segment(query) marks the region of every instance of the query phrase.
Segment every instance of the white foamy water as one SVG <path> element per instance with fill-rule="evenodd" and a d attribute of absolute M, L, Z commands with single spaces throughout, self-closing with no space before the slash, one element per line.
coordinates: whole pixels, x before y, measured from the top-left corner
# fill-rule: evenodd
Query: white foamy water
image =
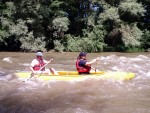
<path fill-rule="evenodd" d="M 12 63 L 12 61 L 11 57 L 7 57 L 2 60 L 3 61 L 4 61 L 8 63 Z"/>

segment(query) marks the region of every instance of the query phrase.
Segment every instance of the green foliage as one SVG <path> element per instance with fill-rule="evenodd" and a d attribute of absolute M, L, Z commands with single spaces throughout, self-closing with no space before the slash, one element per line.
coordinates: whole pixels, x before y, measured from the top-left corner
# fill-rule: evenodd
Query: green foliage
<path fill-rule="evenodd" d="M 122 35 L 122 39 L 126 47 L 131 46 L 140 46 L 140 39 L 141 39 L 143 34 L 141 30 L 138 28 L 136 24 L 131 25 L 130 26 L 128 25 L 122 25 L 121 28 Z"/>
<path fill-rule="evenodd" d="M 138 46 L 134 46 L 136 47 L 129 47 L 125 48 L 125 50 L 123 51 L 131 53 L 132 52 L 142 52 L 146 51 L 142 48 Z"/>
<path fill-rule="evenodd" d="M 59 52 L 63 52 L 65 48 L 61 41 L 62 40 L 55 40 L 54 43 L 55 47 L 54 48 L 55 51 Z"/>
<path fill-rule="evenodd" d="M 6 2 L 6 4 L 3 4 L 3 8 L 5 9 L 2 10 L 2 14 L 3 16 L 11 18 L 11 17 L 16 11 L 16 7 L 15 7 L 13 2 Z"/>
<path fill-rule="evenodd" d="M 9 33 L 5 30 L 4 29 L 0 29 L 0 44 L 4 43 L 6 46 L 7 42 L 6 44 L 5 39 L 9 37 Z"/>
<path fill-rule="evenodd" d="M 60 1 L 54 0 L 51 5 L 51 8 L 54 9 L 58 9 L 60 6 L 61 5 L 63 4 L 63 1 Z"/>
<path fill-rule="evenodd" d="M 73 37 L 70 35 L 67 36 L 67 44 L 66 51 L 71 51 L 75 52 L 80 51 L 95 52 L 98 52 L 103 51 L 104 46 L 107 46 L 104 44 L 104 40 L 105 32 L 103 26 L 98 26 L 100 25 L 96 26 L 95 26 L 93 30 L 90 32 L 85 29 L 84 31 L 83 29 L 83 37 L 81 38 L 77 37 Z"/>
<path fill-rule="evenodd" d="M 59 32 L 61 28 L 62 31 L 67 31 L 68 29 L 69 22 L 68 18 L 64 17 L 59 17 L 61 18 L 55 18 L 52 23 L 53 23 L 54 29 L 58 29 Z"/>
<path fill-rule="evenodd" d="M 131 15 L 135 16 L 139 16 L 144 14 L 143 13 L 145 12 L 143 5 L 142 7 L 142 4 L 136 3 L 137 2 L 130 0 L 125 1 L 127 2 L 122 2 L 119 7 L 120 9 L 121 11 L 122 9 L 122 13 L 129 12 Z"/>
<path fill-rule="evenodd" d="M 58 35 L 62 32 L 64 32 L 68 30 L 69 21 L 68 18 L 64 17 L 57 17 L 59 18 L 55 18 L 52 23 L 53 24 L 53 28 L 57 31 L 54 32 L 54 36 L 57 37 L 61 35 Z"/>
<path fill-rule="evenodd" d="M 16 37 L 16 39 L 18 39 L 22 36 L 26 35 L 28 31 L 28 29 L 26 25 L 25 26 L 25 21 L 24 21 L 20 19 L 18 19 L 16 23 L 14 25 L 10 25 L 9 28 L 10 33 L 11 35 L 15 35 Z"/>
<path fill-rule="evenodd" d="M 107 49 L 116 51 L 117 50 L 126 51 L 126 48 L 129 48 L 140 47 L 142 35 L 143 34 L 139 27 L 137 25 L 139 21 L 140 23 L 140 19 L 143 15 L 145 11 L 145 9 L 141 3 L 139 3 L 135 0 L 103 0 L 98 2 L 101 3 L 103 8 L 104 8 L 104 12 L 99 15 L 99 19 L 98 23 L 104 25 L 107 32 L 106 36 L 105 37 L 105 43 L 109 44 L 106 47 Z"/>
<path fill-rule="evenodd" d="M 133 22 L 138 20 L 136 19 L 139 19 L 142 15 L 143 17 L 143 15 L 145 11 L 144 6 L 143 8 L 142 4 L 135 2 L 137 1 L 131 0 L 125 0 L 127 1 L 123 2 L 119 5 L 119 9 L 120 15 L 122 18 L 123 19 L 126 21 Z"/>
<path fill-rule="evenodd" d="M 87 38 L 79 39 L 78 40 L 76 36 L 75 38 L 70 39 L 69 37 L 68 41 L 68 45 L 66 51 L 70 51 L 74 52 L 83 51 L 92 52 L 96 52 L 97 49 L 96 48 L 94 44 L 91 39 Z"/>
<path fill-rule="evenodd" d="M 144 30 L 143 35 L 141 40 L 142 46 L 145 50 L 146 49 L 150 48 L 150 30 Z"/>
<path fill-rule="evenodd" d="M 115 23 L 119 23 L 120 21 L 119 14 L 118 13 L 118 9 L 114 7 L 112 7 L 110 8 L 102 13 L 102 14 L 99 15 L 100 21 L 101 23 L 101 21 L 105 21 L 110 20 Z"/>
<path fill-rule="evenodd" d="M 105 0 L 105 2 L 111 5 L 112 6 L 113 6 L 117 7 L 120 3 L 122 0 Z"/>
<path fill-rule="evenodd" d="M 34 32 L 31 32 L 26 35 L 28 36 L 22 37 L 20 39 L 21 44 L 22 42 L 21 49 L 24 51 L 30 51 L 43 50 L 44 52 L 45 48 L 45 40 L 44 42 L 45 37 L 40 37 L 34 38 L 33 33 Z"/>
<path fill-rule="evenodd" d="M 6 1 L 0 2 L 0 44 L 1 50 L 6 49 L 30 51 L 34 51 L 38 49 L 46 50 L 53 49 L 56 51 L 76 51 L 98 52 L 106 50 L 114 51 L 118 50 L 125 51 L 137 51 L 149 48 L 149 35 L 150 23 L 149 25 L 150 4 L 149 0 L 96 0 L 88 1 L 80 0 L 79 1 L 69 0 L 13 0 Z M 93 8 L 90 7 L 93 6 Z"/>
<path fill-rule="evenodd" d="M 11 43 L 14 44 L 16 43 L 13 41 L 17 41 L 17 39 L 14 39 L 13 35 L 15 35 L 12 30 L 15 25 L 14 19 L 13 16 L 16 10 L 16 9 L 13 2 L 7 2 L 4 4 L 1 3 L 0 6 L 1 6 L 0 13 L 1 11 L 0 21 L 0 47 L 5 50 L 10 44 L 11 46 Z"/>
<path fill-rule="evenodd" d="M 83 49 L 79 46 L 81 41 L 81 40 L 77 38 L 79 37 L 74 37 L 69 34 L 67 36 L 66 34 L 64 38 L 66 39 L 65 47 L 65 51 L 69 51 L 74 52 L 80 51 Z"/>

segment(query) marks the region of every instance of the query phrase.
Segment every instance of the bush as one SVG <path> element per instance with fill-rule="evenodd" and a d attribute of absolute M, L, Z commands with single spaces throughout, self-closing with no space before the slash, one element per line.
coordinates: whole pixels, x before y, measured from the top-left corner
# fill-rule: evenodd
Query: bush
<path fill-rule="evenodd" d="M 97 25 L 96 27 L 95 25 L 93 29 L 90 33 L 88 30 L 84 29 L 83 32 L 83 37 L 74 37 L 70 35 L 67 35 L 65 36 L 66 40 L 65 49 L 66 51 L 75 52 L 83 51 L 90 52 L 99 52 L 103 51 L 103 48 L 107 45 L 104 42 L 105 30 L 104 32 L 103 26 Z"/>
<path fill-rule="evenodd" d="M 145 50 L 143 48 L 139 47 L 127 47 L 125 51 L 126 52 L 144 52 Z"/>
<path fill-rule="evenodd" d="M 34 37 L 32 32 L 29 32 L 31 33 L 27 33 L 29 34 L 25 37 L 20 38 L 20 42 L 22 43 L 21 48 L 23 51 L 35 51 L 40 50 L 45 51 L 46 50 L 45 47 L 45 40 L 44 42 L 45 37 L 38 37 L 36 38 Z"/>
<path fill-rule="evenodd" d="M 54 47 L 55 45 L 54 50 L 57 52 L 63 52 L 64 50 L 64 46 L 61 42 L 61 40 L 55 40 L 54 43 Z"/>
<path fill-rule="evenodd" d="M 144 32 L 142 36 L 141 42 L 142 44 L 141 43 L 142 47 L 142 48 L 146 49 L 150 48 L 150 31 L 149 30 L 145 30 L 142 32 Z"/>

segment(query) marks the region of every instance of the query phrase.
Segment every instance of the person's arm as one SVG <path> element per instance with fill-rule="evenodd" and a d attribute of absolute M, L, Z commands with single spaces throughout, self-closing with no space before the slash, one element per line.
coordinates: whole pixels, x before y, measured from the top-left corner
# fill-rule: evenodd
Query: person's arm
<path fill-rule="evenodd" d="M 35 58 L 31 63 L 29 68 L 34 75 L 35 73 L 35 72 L 33 68 L 36 62 Z"/>
<path fill-rule="evenodd" d="M 99 60 L 99 58 L 97 58 L 90 61 L 91 62 L 86 62 L 86 65 L 91 66 L 91 65 Z"/>
<path fill-rule="evenodd" d="M 33 68 L 34 67 L 29 67 L 29 68 L 34 75 L 35 73 L 35 72 Z"/>

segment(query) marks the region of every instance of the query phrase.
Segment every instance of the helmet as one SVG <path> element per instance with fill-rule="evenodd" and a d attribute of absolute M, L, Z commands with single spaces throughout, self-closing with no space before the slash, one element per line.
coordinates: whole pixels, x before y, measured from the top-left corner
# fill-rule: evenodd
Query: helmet
<path fill-rule="evenodd" d="M 80 52 L 79 57 L 84 56 L 86 56 L 87 53 L 85 52 Z"/>
<path fill-rule="evenodd" d="M 43 56 L 43 53 L 42 52 L 38 52 L 37 51 L 36 56 Z"/>

